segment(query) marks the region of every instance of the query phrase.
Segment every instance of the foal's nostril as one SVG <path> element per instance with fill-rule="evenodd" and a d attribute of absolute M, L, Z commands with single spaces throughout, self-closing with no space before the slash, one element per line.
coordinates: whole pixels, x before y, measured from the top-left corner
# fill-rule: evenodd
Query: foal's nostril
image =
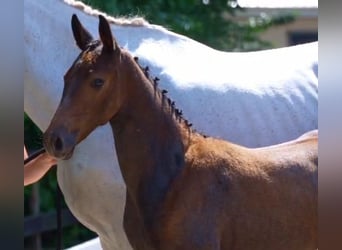
<path fill-rule="evenodd" d="M 55 152 L 56 150 L 57 152 L 62 150 L 63 148 L 63 143 L 61 139 L 59 138 L 61 137 L 57 137 L 54 143 Z"/>

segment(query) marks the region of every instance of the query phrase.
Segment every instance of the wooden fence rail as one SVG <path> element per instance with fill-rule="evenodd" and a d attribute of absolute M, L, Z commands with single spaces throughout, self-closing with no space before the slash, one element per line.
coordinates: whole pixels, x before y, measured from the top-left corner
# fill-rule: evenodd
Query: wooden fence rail
<path fill-rule="evenodd" d="M 24 218 L 24 237 L 27 237 L 36 235 L 47 231 L 56 230 L 57 228 L 57 216 L 56 211 L 50 211 L 52 212 L 43 213 L 38 215 L 28 216 Z M 79 223 L 77 219 L 73 216 L 69 209 L 65 208 L 63 209 L 62 210 L 62 227 L 65 227 L 71 225 L 77 224 Z"/>

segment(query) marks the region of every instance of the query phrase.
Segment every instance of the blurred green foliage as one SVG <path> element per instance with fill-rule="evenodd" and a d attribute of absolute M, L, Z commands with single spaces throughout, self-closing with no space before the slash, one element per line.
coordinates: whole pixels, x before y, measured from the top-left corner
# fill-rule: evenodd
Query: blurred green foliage
<path fill-rule="evenodd" d="M 25 143 L 27 149 L 31 151 L 36 150 L 42 147 L 42 142 L 41 137 L 42 139 L 42 134 L 38 127 L 34 124 L 26 113 L 24 113 L 24 145 Z"/>
<path fill-rule="evenodd" d="M 171 1 L 157 0 L 127 0 L 123 1 L 113 0 L 83 0 L 83 2 L 114 16 L 143 16 L 151 23 L 161 25 L 173 31 L 187 36 L 212 47 L 217 49 L 229 51 L 241 51 L 258 50 L 273 47 L 268 41 L 263 41 L 258 37 L 260 33 L 272 26 L 285 24 L 294 20 L 294 16 L 290 15 L 274 17 L 269 17 L 265 15 L 250 18 L 247 22 L 237 22 L 232 20 L 237 11 L 244 11 L 237 6 L 235 1 L 219 0 L 175 0 Z M 42 212 L 50 211 L 56 208 L 55 198 L 56 184 L 56 169 L 50 171 L 39 183 L 40 187 L 39 193 L 41 202 L 40 207 Z M 24 115 L 24 126 L 25 138 L 24 142 L 29 152 L 34 151 L 42 147 L 42 133 L 35 125 L 25 113 Z M 95 237 L 94 233 L 79 225 L 64 228 L 63 233 L 64 247 L 69 247 L 84 241 Z M 56 245 L 56 231 L 47 232 L 42 235 L 42 241 L 43 249 L 54 249 Z M 32 185 L 24 188 L 25 204 L 25 216 L 30 215 L 30 200 L 32 196 Z M 30 248 L 30 239 L 25 239 L 25 249 Z"/>
<path fill-rule="evenodd" d="M 242 12 L 245 11 L 237 5 L 236 1 L 228 0 L 174 0 L 170 1 L 160 0 L 127 0 L 123 1 L 113 0 L 109 1 L 99 0 L 81 0 L 85 3 L 114 16 L 143 16 L 151 23 L 161 25 L 173 31 L 187 36 L 212 47 L 217 49 L 229 51 L 243 51 L 258 50 L 272 47 L 271 43 L 260 39 L 258 34 L 272 26 L 288 23 L 294 20 L 294 15 L 290 14 L 286 15 L 271 17 L 261 12 L 259 16 L 249 18 L 243 22 L 237 22 L 232 20 L 238 11 Z"/>

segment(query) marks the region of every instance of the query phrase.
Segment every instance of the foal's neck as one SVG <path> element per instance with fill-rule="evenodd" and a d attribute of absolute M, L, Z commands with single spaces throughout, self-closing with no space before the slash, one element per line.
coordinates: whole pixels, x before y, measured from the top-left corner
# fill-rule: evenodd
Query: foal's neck
<path fill-rule="evenodd" d="M 189 142 L 194 135 L 186 124 L 176 120 L 172 107 L 168 104 L 167 99 L 159 90 L 155 89 L 153 85 L 132 58 L 127 55 L 123 55 L 122 62 L 121 77 L 120 81 L 125 85 L 125 100 L 120 110 L 111 121 L 111 125 L 113 130 L 119 163 L 124 180 L 126 184 L 128 193 L 143 217 L 146 226 L 152 226 L 158 206 L 163 200 L 170 184 L 181 172 L 184 166 L 184 154 Z"/>

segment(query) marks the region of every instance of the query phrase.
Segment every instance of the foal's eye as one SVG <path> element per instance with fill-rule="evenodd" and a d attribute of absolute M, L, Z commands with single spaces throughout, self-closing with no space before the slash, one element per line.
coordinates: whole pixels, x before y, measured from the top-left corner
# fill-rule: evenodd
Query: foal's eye
<path fill-rule="evenodd" d="M 103 86 L 104 84 L 104 80 L 100 79 L 101 78 L 97 78 L 92 81 L 92 86 L 96 88 L 99 88 Z"/>

